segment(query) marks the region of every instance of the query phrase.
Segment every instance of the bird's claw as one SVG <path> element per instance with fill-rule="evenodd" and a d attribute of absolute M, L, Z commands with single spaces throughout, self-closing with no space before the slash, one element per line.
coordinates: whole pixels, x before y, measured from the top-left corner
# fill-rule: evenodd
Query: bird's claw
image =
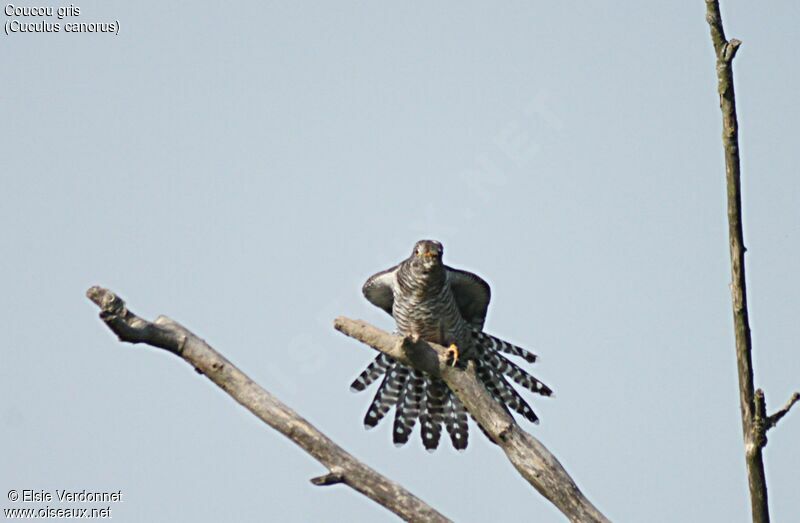
<path fill-rule="evenodd" d="M 445 352 L 446 356 L 446 364 L 449 366 L 455 367 L 458 361 L 459 356 L 459 352 L 458 348 L 455 344 L 451 344 Z"/>

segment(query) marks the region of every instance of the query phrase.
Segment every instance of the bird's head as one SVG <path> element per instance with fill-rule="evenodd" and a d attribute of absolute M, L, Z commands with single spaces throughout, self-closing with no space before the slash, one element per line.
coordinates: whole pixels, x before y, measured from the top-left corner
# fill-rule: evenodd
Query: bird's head
<path fill-rule="evenodd" d="M 433 240 L 420 240 L 415 244 L 412 256 L 412 264 L 426 272 L 442 265 L 443 247 L 440 242 Z"/>

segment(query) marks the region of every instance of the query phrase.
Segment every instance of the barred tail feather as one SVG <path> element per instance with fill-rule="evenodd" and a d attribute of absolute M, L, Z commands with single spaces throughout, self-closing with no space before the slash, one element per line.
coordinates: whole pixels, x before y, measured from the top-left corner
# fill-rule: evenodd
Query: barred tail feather
<path fill-rule="evenodd" d="M 453 394 L 449 392 L 449 399 L 445 406 L 445 426 L 450 436 L 451 442 L 454 448 L 460 451 L 465 450 L 468 444 L 468 428 L 467 411 L 461 403 L 459 399 Z"/>
<path fill-rule="evenodd" d="M 517 383 L 534 393 L 546 396 L 552 395 L 552 390 L 539 380 L 529 374 L 524 370 L 498 353 L 490 353 L 483 356 L 493 368 L 500 373 L 508 376 Z"/>
<path fill-rule="evenodd" d="M 493 377 L 492 369 L 486 361 L 476 360 L 476 374 L 492 397 L 503 407 L 506 412 L 510 415 L 510 412 L 499 390 L 497 381 Z"/>
<path fill-rule="evenodd" d="M 536 354 L 532 353 L 525 349 L 512 344 L 504 340 L 495 337 L 478 330 L 473 329 L 473 335 L 477 340 L 479 345 L 495 351 L 513 355 L 523 358 L 529 363 L 533 363 L 537 361 L 538 357 Z"/>
<path fill-rule="evenodd" d="M 506 381 L 504 377 L 492 369 L 489 372 L 490 377 L 494 382 L 500 396 L 506 405 L 524 417 L 529 421 L 536 424 L 540 421 L 529 405 L 511 385 Z"/>
<path fill-rule="evenodd" d="M 393 363 L 389 368 L 365 416 L 364 423 L 366 428 L 371 428 L 377 425 L 386 414 L 398 401 L 409 374 L 409 369 L 397 363 Z"/>
<path fill-rule="evenodd" d="M 538 418 L 530 406 L 505 378 L 507 376 L 522 386 L 535 393 L 548 396 L 553 392 L 545 385 L 496 351 L 497 342 L 506 343 L 501 340 L 488 336 L 475 338 L 479 341 L 483 341 L 485 345 L 480 345 L 480 355 L 478 359 L 477 376 L 495 400 L 503 406 L 507 412 L 511 409 L 518 413 L 533 423 L 538 423 Z"/>
<path fill-rule="evenodd" d="M 402 391 L 396 407 L 393 429 L 393 441 L 396 446 L 401 446 L 407 443 L 420 414 L 421 401 L 425 390 L 425 382 L 424 375 L 420 372 L 416 370 L 411 370 L 408 378 Z"/>
<path fill-rule="evenodd" d="M 428 377 L 426 380 L 424 405 L 421 411 L 420 419 L 421 425 L 421 434 L 424 447 L 429 451 L 435 450 L 438 446 L 441 435 L 442 425 L 444 419 L 445 401 L 449 392 L 446 385 L 442 380 Z"/>
<path fill-rule="evenodd" d="M 511 415 L 509 410 L 502 398 L 495 382 L 491 377 L 490 368 L 480 361 L 476 361 L 476 373 L 478 378 L 484 385 L 486 389 L 497 403 L 510 415 Z M 486 438 L 495 443 L 496 443 L 490 434 L 477 421 L 473 415 L 469 413 L 470 418 L 474 421 Z"/>
<path fill-rule="evenodd" d="M 350 386 L 350 390 L 354 392 L 359 392 L 364 390 L 376 380 L 386 373 L 387 369 L 394 361 L 391 357 L 381 352 L 352 383 Z"/>

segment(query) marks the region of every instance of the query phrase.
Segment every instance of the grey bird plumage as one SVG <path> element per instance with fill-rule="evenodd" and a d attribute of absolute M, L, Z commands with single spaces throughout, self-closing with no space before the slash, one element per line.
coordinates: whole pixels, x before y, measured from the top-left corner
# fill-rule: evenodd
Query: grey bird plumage
<path fill-rule="evenodd" d="M 475 274 L 446 266 L 442 262 L 443 249 L 441 243 L 431 240 L 420 240 L 415 246 L 411 256 L 397 265 L 370 277 L 363 287 L 363 294 L 371 302 L 393 316 L 400 334 L 414 336 L 446 346 L 456 345 L 461 363 L 470 359 L 475 362 L 478 377 L 497 402 L 535 423 L 539 420 L 528 404 L 508 381 L 506 376 L 532 392 L 546 396 L 552 395 L 549 388 L 500 353 L 521 357 L 532 364 L 537 357 L 526 350 L 484 333 L 483 329 L 491 293 L 489 285 Z M 381 352 L 351 384 L 351 390 L 361 391 L 377 380 L 383 378 L 364 420 L 366 428 L 374 427 L 395 406 L 393 441 L 398 446 L 407 442 L 416 423 L 420 421 L 422 441 L 426 449 L 433 451 L 438 447 L 443 425 L 456 449 L 466 449 L 468 442 L 467 411 L 443 381 L 402 365 Z"/>

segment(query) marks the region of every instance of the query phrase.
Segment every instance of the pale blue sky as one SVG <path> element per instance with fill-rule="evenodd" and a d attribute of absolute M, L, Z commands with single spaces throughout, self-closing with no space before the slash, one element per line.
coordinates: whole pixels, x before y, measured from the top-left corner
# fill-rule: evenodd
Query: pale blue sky
<path fill-rule="evenodd" d="M 317 488 L 307 481 L 325 470 L 173 355 L 117 343 L 83 294 L 94 283 L 114 289 L 144 318 L 164 313 L 186 325 L 351 452 L 457 521 L 562 521 L 557 511 L 519 478 L 500 452 L 473 427 L 470 448 L 462 455 L 445 445 L 432 455 L 424 451 L 417 435 L 401 450 L 391 445 L 390 422 L 367 433 L 361 423 L 373 390 L 354 396 L 347 386 L 374 354 L 330 328 L 335 315 L 363 318 L 389 330 L 392 320 L 360 297 L 364 279 L 406 257 L 415 241 L 426 236 L 444 242 L 446 263 L 482 274 L 494 290 L 486 330 L 541 354 L 534 373 L 556 390 L 556 399 L 531 399 L 541 425 L 522 424 L 555 453 L 593 502 L 614 521 L 749 521 L 731 324 L 725 195 L 714 60 L 702 0 L 674 2 L 559 3 L 555 2 L 338 3 L 81 2 L 81 22 L 120 20 L 120 35 L 19 34 L 0 37 L 3 169 L 0 178 L 2 314 L 7 326 L 0 372 L 0 508 L 9 488 L 122 490 L 125 502 L 112 508 L 116 521 L 394 521 L 392 514 L 344 487 Z M 798 140 L 797 3 L 783 0 L 760 6 L 739 0 L 722 2 L 727 32 L 745 41 L 735 61 L 744 173 L 745 228 L 757 385 L 765 387 L 770 412 L 800 387 L 799 344 L 800 183 L 795 162 Z M 765 453 L 773 520 L 790 521 L 799 515 L 800 413 L 793 413 L 772 433 Z"/>

